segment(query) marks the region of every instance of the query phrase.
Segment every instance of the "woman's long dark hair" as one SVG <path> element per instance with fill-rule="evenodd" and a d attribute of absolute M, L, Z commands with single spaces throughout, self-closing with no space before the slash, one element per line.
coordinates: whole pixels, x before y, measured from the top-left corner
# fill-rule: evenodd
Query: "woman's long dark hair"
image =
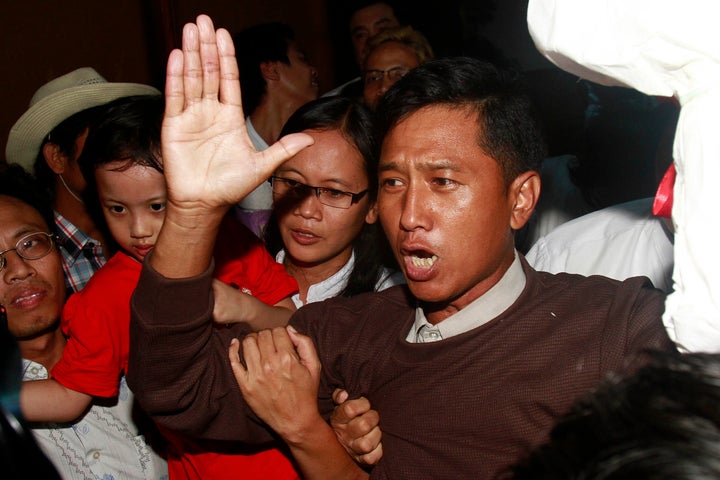
<path fill-rule="evenodd" d="M 368 179 L 368 197 L 371 203 L 376 202 L 378 189 L 377 172 L 379 149 L 374 134 L 374 126 L 372 114 L 362 103 L 350 97 L 323 97 L 305 104 L 290 117 L 282 129 L 281 136 L 308 130 L 339 130 L 347 140 L 357 148 L 363 158 Z M 383 267 L 397 268 L 392 257 L 387 241 L 377 222 L 373 224 L 365 223 L 353 242 L 355 262 L 346 287 L 339 295 L 350 296 L 365 292 L 374 291 L 383 274 Z M 273 255 L 284 247 L 274 212 L 263 234 L 268 249 Z"/>

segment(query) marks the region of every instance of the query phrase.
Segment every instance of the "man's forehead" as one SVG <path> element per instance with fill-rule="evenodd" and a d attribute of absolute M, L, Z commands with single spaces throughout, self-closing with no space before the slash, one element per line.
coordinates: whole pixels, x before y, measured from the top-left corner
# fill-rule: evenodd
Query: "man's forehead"
<path fill-rule="evenodd" d="M 35 208 L 19 199 L 5 195 L 0 195 L 0 233 L 7 235 L 18 234 L 26 230 L 39 231 L 47 231 L 48 227 L 41 214 Z"/>
<path fill-rule="evenodd" d="M 377 3 L 359 10 L 352 15 L 350 22 L 350 27 L 351 33 L 361 29 L 368 29 L 375 25 L 383 23 L 397 23 L 397 20 L 394 15 L 392 8 L 388 5 L 381 3 Z"/>

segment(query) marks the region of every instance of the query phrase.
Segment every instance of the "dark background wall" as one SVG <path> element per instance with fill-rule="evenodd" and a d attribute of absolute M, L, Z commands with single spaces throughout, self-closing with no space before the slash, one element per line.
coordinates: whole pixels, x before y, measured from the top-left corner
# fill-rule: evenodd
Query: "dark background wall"
<path fill-rule="evenodd" d="M 0 154 L 2 159 L 9 129 L 25 110 L 32 95 L 39 86 L 56 77 L 82 66 L 92 66 L 110 81 L 147 83 L 162 89 L 167 55 L 171 48 L 179 46 L 182 25 L 202 13 L 210 14 L 216 25 L 233 31 L 263 21 L 284 21 L 295 29 L 298 39 L 319 71 L 321 91 L 325 91 L 359 74 L 353 62 L 348 39 L 346 3 L 341 0 L 115 0 L 111 2 L 92 0 L 0 0 L 0 59 L 2 78 L 3 107 L 0 111 Z M 554 81 L 564 74 L 540 56 L 530 40 L 525 19 L 527 0 L 429 0 L 421 6 L 414 0 L 394 0 L 401 21 L 412 25 L 426 35 L 438 55 L 464 54 L 495 59 L 501 58 L 517 69 L 543 72 L 536 86 L 541 89 L 548 76 Z M 567 92 L 555 88 L 555 95 L 565 96 Z"/>

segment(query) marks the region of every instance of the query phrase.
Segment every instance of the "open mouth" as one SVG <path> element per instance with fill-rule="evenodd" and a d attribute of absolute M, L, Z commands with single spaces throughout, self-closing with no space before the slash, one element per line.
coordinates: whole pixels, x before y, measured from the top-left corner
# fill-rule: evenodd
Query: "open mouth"
<path fill-rule="evenodd" d="M 436 255 L 432 255 L 423 253 L 424 254 L 413 254 L 409 256 L 411 262 L 415 267 L 422 268 L 428 268 L 432 267 L 438 258 Z"/>

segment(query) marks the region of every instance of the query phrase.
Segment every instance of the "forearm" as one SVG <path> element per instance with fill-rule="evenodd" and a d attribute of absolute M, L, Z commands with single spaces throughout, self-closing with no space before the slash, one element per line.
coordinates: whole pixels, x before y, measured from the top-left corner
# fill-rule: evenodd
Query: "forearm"
<path fill-rule="evenodd" d="M 160 425 L 191 437 L 212 440 L 237 440 L 252 443 L 270 440 L 266 430 L 247 417 L 248 410 L 232 376 L 227 360 L 227 346 L 231 337 L 243 335 L 240 328 L 214 329 L 212 325 L 212 299 L 211 295 L 212 265 L 200 276 L 187 279 L 167 279 L 157 273 L 146 263 L 131 302 L 131 335 L 129 365 L 127 376 L 129 385 L 142 407 Z"/>
<path fill-rule="evenodd" d="M 252 330 L 258 330 L 286 326 L 293 311 L 286 307 L 276 306 L 269 306 L 258 300 L 253 297 L 250 297 L 255 305 L 248 311 L 248 318 L 245 320 Z"/>
<path fill-rule="evenodd" d="M 236 297 L 237 303 L 234 307 L 230 318 L 225 318 L 222 323 L 229 323 L 244 322 L 254 331 L 286 326 L 295 309 L 293 302 L 289 298 L 282 301 L 273 306 L 267 304 L 250 295 L 241 292 L 237 292 Z"/>
<path fill-rule="evenodd" d="M 289 447 L 303 474 L 303 478 L 307 480 L 321 480 L 330 478 L 340 480 L 368 479 L 369 475 L 363 470 L 358 465 L 348 454 L 339 442 L 333 430 L 322 418 L 318 416 L 314 427 L 307 429 L 302 433 L 297 433 L 284 438 Z"/>
<path fill-rule="evenodd" d="M 74 421 L 83 414 L 93 400 L 91 396 L 67 388 L 53 379 L 47 379 L 23 382 L 21 390 L 21 407 L 24 418 L 30 422 L 46 422 L 65 423 Z"/>

